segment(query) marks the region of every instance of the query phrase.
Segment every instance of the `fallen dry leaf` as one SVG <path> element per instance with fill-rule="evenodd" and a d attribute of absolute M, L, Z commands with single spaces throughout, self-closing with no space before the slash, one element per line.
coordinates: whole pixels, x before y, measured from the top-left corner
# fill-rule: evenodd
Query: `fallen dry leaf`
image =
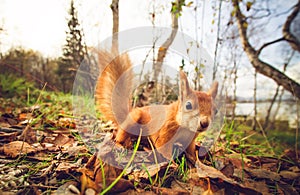
<path fill-rule="evenodd" d="M 233 153 L 231 154 L 230 154 L 226 156 L 229 161 L 231 161 L 231 162 L 234 166 L 235 167 L 241 169 L 245 166 L 247 166 L 247 164 L 251 162 L 251 160 L 245 157 L 245 155 L 237 153 Z"/>
<path fill-rule="evenodd" d="M 14 158 L 20 155 L 26 154 L 30 154 L 36 152 L 36 149 L 31 146 L 26 142 L 20 141 L 15 141 L 4 145 L 3 148 L 4 153 L 9 156 Z"/>
<path fill-rule="evenodd" d="M 294 180 L 295 179 L 299 179 L 300 177 L 300 172 L 295 172 L 284 170 L 282 171 L 281 172 L 280 170 L 279 175 L 286 179 Z"/>
<path fill-rule="evenodd" d="M 234 173 L 234 167 L 231 161 L 228 162 L 230 163 L 228 163 L 220 170 L 224 175 L 228 177 L 232 177 Z"/>
<path fill-rule="evenodd" d="M 4 143 L 5 142 L 11 142 L 16 140 L 17 136 L 18 134 L 19 136 L 19 132 L 12 132 L 10 133 L 0 132 L 0 142 Z"/>
<path fill-rule="evenodd" d="M 78 146 L 70 147 L 67 149 L 69 155 L 72 156 L 76 156 L 80 154 L 87 153 L 88 153 L 88 150 L 86 146 L 82 145 Z"/>
<path fill-rule="evenodd" d="M 37 142 L 36 131 L 37 130 L 32 129 L 32 126 L 31 128 L 28 124 L 23 131 L 20 137 L 21 140 L 25 141 L 30 144 L 36 143 Z"/>
<path fill-rule="evenodd" d="M 53 142 L 54 144 L 58 146 L 63 147 L 66 149 L 70 147 L 74 146 L 75 142 L 74 137 L 72 137 L 59 133 L 55 138 Z"/>
<path fill-rule="evenodd" d="M 80 176 L 81 186 L 81 190 L 83 193 L 86 189 L 90 188 L 94 189 L 98 193 L 105 189 L 107 187 L 121 174 L 122 170 L 112 166 L 106 163 L 103 163 L 97 156 L 97 154 L 94 154 L 89 160 L 84 168 L 80 168 L 78 171 L 82 173 L 81 178 Z M 129 180 L 121 178 L 116 184 L 110 191 L 111 193 L 122 192 L 129 189 L 133 188 L 133 184 Z M 103 174 L 104 172 L 104 176 L 103 178 Z"/>
<path fill-rule="evenodd" d="M 167 162 L 163 162 L 161 163 L 148 166 L 144 167 L 146 168 L 142 170 L 139 172 L 139 178 L 148 179 L 149 179 L 149 176 L 152 177 L 156 175 L 161 170 L 167 168 L 167 167 L 169 163 Z"/>
<path fill-rule="evenodd" d="M 248 179 L 244 179 L 243 181 L 243 185 L 245 185 L 247 187 L 255 189 L 261 193 L 264 194 L 269 194 L 269 190 L 268 186 L 265 181 L 261 180 L 263 181 L 255 181 Z"/>
<path fill-rule="evenodd" d="M 56 170 L 58 172 L 64 172 L 68 173 L 72 171 L 73 170 L 75 170 L 79 168 L 78 165 L 77 165 L 73 163 L 64 162 L 60 162 L 57 167 Z"/>
<path fill-rule="evenodd" d="M 240 184 L 232 179 L 227 177 L 220 171 L 212 167 L 206 165 L 197 160 L 195 166 L 196 166 L 197 174 L 199 178 L 203 178 L 218 179 L 218 183 L 223 183 L 223 181 L 230 185 L 232 189 L 238 191 L 238 192 L 249 193 L 260 194 L 259 192 L 254 189 L 250 188 L 247 187 L 241 184 Z"/>
<path fill-rule="evenodd" d="M 58 123 L 57 121 L 56 127 L 60 127 L 65 128 L 74 129 L 76 128 L 76 124 L 74 120 L 75 119 L 69 118 L 59 118 Z"/>
<path fill-rule="evenodd" d="M 254 169 L 246 168 L 245 166 L 244 170 L 252 177 L 259 179 L 269 179 L 275 181 L 279 181 L 280 179 L 280 175 L 278 173 L 269 171 L 264 169 Z"/>
<path fill-rule="evenodd" d="M 282 190 L 284 194 L 298 195 L 299 194 L 299 190 L 297 193 L 297 190 L 292 186 L 284 182 L 280 181 L 281 182 L 277 182 L 279 183 L 277 184 L 279 188 L 280 189 Z"/>

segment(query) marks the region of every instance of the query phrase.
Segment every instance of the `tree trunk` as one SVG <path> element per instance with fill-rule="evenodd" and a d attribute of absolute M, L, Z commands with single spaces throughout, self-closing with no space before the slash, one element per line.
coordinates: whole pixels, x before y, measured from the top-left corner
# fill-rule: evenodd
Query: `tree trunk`
<path fill-rule="evenodd" d="M 237 101 L 236 89 L 237 91 L 237 70 L 236 59 L 234 59 L 234 66 L 232 71 L 234 79 L 233 77 L 233 100 L 232 115 L 232 122 L 235 118 L 235 114 Z"/>
<path fill-rule="evenodd" d="M 283 36 L 285 40 L 287 40 L 291 47 L 295 50 L 299 52 L 300 52 L 300 43 L 298 39 L 290 32 L 290 27 L 292 23 L 299 13 L 300 11 L 300 0 L 298 0 L 298 2 L 295 6 L 293 11 L 288 17 L 283 27 Z"/>
<path fill-rule="evenodd" d="M 257 92 L 256 94 L 257 90 L 257 72 L 255 69 L 254 78 L 254 92 L 253 96 L 254 102 L 254 115 L 253 119 L 252 128 L 254 130 L 256 130 L 257 124 Z"/>
<path fill-rule="evenodd" d="M 278 85 L 283 86 L 283 88 L 292 93 L 295 97 L 300 98 L 300 84 L 295 81 L 271 65 L 259 59 L 259 53 L 260 55 L 262 49 L 269 45 L 278 41 L 280 41 L 283 39 L 279 39 L 275 41 L 268 43 L 264 44 L 259 50 L 255 50 L 253 46 L 250 43 L 248 39 L 247 32 L 247 28 L 248 24 L 246 23 L 246 19 L 244 15 L 242 13 L 239 6 L 239 0 L 232 0 L 232 3 L 235 10 L 235 16 L 237 20 L 238 28 L 243 48 L 247 55 L 254 68 L 255 68 L 257 72 L 266 76 L 274 80 Z M 299 9 L 298 2 L 297 7 L 296 5 L 294 9 L 298 10 Z M 291 43 L 290 38 L 287 42 Z M 289 21 L 290 17 L 288 17 L 287 21 Z"/>
<path fill-rule="evenodd" d="M 113 50 L 118 52 L 118 40 L 119 24 L 119 0 L 112 0 L 112 3 L 110 7 L 112 9 L 113 19 L 113 31 L 112 48 Z"/>
<path fill-rule="evenodd" d="M 172 31 L 168 39 L 163 43 L 159 49 L 156 61 L 154 64 L 154 69 L 153 80 L 155 80 L 157 81 L 159 73 L 161 72 L 162 66 L 163 61 L 166 55 L 167 51 L 175 38 L 178 30 L 178 18 L 181 10 L 181 6 L 183 5 L 184 0 L 176 0 L 176 2 L 175 4 L 177 7 L 176 11 L 172 11 Z"/>
<path fill-rule="evenodd" d="M 266 115 L 263 127 L 263 129 L 267 129 L 268 127 L 270 117 L 271 113 L 271 111 L 276 100 L 279 92 L 280 86 L 278 85 L 276 89 L 276 91 L 272 99 L 269 107 L 267 111 L 267 115 Z"/>
<path fill-rule="evenodd" d="M 213 78 L 211 79 L 215 80 L 217 71 L 218 69 L 217 58 L 218 52 L 218 48 L 220 40 L 221 40 L 219 36 L 221 27 L 220 28 L 221 22 L 221 14 L 222 2 L 224 1 L 220 0 L 219 3 L 219 7 L 218 11 L 219 9 L 218 16 L 218 22 L 217 35 L 217 39 L 215 47 L 214 57 L 213 72 Z"/>
<path fill-rule="evenodd" d="M 276 89 L 276 91 L 269 107 L 267 113 L 263 127 L 265 129 L 267 129 L 270 118 L 271 112 L 273 105 L 275 102 L 279 93 L 280 88 L 279 84 Z M 296 50 L 292 51 L 291 55 L 287 58 L 287 60 L 284 64 L 283 69 L 283 73 L 285 73 L 286 69 L 292 58 L 294 55 L 295 51 Z M 278 111 L 278 110 L 273 114 L 275 114 L 274 117 L 274 122 L 275 120 L 276 115 Z M 281 101 L 282 96 L 283 92 L 282 93 L 280 97 L 279 96 L 279 101 Z M 281 103 L 278 103 L 278 107 L 280 104 Z M 278 108 L 279 110 L 279 107 Z"/>

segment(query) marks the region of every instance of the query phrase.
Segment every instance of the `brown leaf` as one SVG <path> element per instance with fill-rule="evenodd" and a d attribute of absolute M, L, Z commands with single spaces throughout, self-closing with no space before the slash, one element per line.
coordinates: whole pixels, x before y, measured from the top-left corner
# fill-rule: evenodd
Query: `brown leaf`
<path fill-rule="evenodd" d="M 17 119 L 13 118 L 6 118 L 6 121 L 11 125 L 17 125 L 18 123 Z"/>
<path fill-rule="evenodd" d="M 95 190 L 96 192 L 97 187 L 94 181 L 93 172 L 90 170 L 85 168 L 81 168 L 77 170 L 81 173 L 83 174 L 80 177 L 81 188 L 81 192 L 84 192 L 86 189 L 91 188 Z"/>
<path fill-rule="evenodd" d="M 0 121 L 0 127 L 4 128 L 2 127 L 4 127 L 8 128 L 12 126 L 11 125 L 5 121 L 3 120 L 4 121 Z M 0 119 L 1 119 L 1 118 L 0 117 Z"/>
<path fill-rule="evenodd" d="M 88 153 L 88 150 L 86 146 L 83 145 L 79 146 L 69 147 L 67 150 L 69 155 L 72 156 L 76 156 L 80 154 Z"/>
<path fill-rule="evenodd" d="M 131 181 L 127 180 L 128 179 L 121 178 L 113 187 L 109 192 L 110 193 L 117 193 L 124 192 L 130 189 L 134 189 L 134 186 Z M 107 183 L 106 187 L 116 180 L 116 178 L 109 178 L 107 179 L 106 180 L 106 185 Z M 100 188 L 100 192 L 106 188 L 103 188 L 102 183 L 96 183 L 98 187 L 99 190 Z"/>
<path fill-rule="evenodd" d="M 218 179 L 219 183 L 223 181 L 232 186 L 231 188 L 237 191 L 245 193 L 255 193 L 260 194 L 259 192 L 253 189 L 246 187 L 241 184 L 238 183 L 232 179 L 227 177 L 220 171 L 212 167 L 205 165 L 198 160 L 196 162 L 196 166 L 198 177 L 203 178 L 205 178 Z"/>
<path fill-rule="evenodd" d="M 84 168 L 79 169 L 79 172 L 83 173 L 82 174 L 80 178 L 82 186 L 81 185 L 81 190 L 85 192 L 85 189 L 91 188 L 97 191 L 98 194 L 100 192 L 112 183 L 121 174 L 122 170 L 103 162 L 97 158 L 97 154 L 94 154 L 89 160 Z M 133 184 L 129 181 L 125 179 L 121 178 L 118 182 L 110 191 L 111 192 L 120 192 L 133 188 Z M 104 179 L 103 176 L 103 172 L 104 174 Z"/>
<path fill-rule="evenodd" d="M 75 186 L 78 184 L 74 181 L 69 181 L 67 182 L 62 185 L 56 190 L 54 194 L 57 195 L 73 195 L 78 194 L 80 193 L 78 189 Z"/>
<path fill-rule="evenodd" d="M 20 119 L 18 120 L 24 121 L 28 119 L 31 119 L 32 118 L 32 114 L 30 113 L 20 113 L 18 118 Z"/>
<path fill-rule="evenodd" d="M 142 170 L 139 172 L 139 178 L 148 179 L 150 175 L 151 178 L 152 177 L 156 175 L 161 169 L 163 169 L 167 168 L 167 167 L 169 163 L 167 162 L 163 162 L 161 163 L 148 166 L 144 167 L 146 168 Z"/>
<path fill-rule="evenodd" d="M 26 142 L 19 141 L 15 141 L 4 145 L 3 148 L 3 150 L 5 154 L 14 158 L 20 155 L 33 153 L 36 152 L 36 149 L 31 146 Z"/>
<path fill-rule="evenodd" d="M 28 124 L 23 131 L 20 137 L 20 138 L 22 141 L 26 141 L 28 143 L 32 144 L 37 142 L 36 131 L 37 130 L 32 129 Z"/>
<path fill-rule="evenodd" d="M 59 133 L 55 138 L 53 142 L 54 144 L 58 146 L 63 147 L 66 149 L 72 146 L 74 146 L 75 142 L 74 137 L 70 137 L 66 135 Z"/>
<path fill-rule="evenodd" d="M 268 186 L 265 181 L 255 181 L 247 179 L 244 179 L 243 182 L 243 184 L 247 187 L 254 189 L 255 189 L 263 194 L 269 194 L 269 190 Z"/>
<path fill-rule="evenodd" d="M 185 190 L 166 188 L 157 188 L 157 192 L 159 192 L 156 194 L 170 195 L 168 194 L 177 195 L 191 194 Z"/>
<path fill-rule="evenodd" d="M 58 127 L 66 128 L 75 129 L 76 127 L 76 125 L 74 119 L 70 118 L 59 118 L 59 119 L 56 125 Z"/>
<path fill-rule="evenodd" d="M 284 194 L 298 195 L 299 193 L 294 187 L 284 182 L 281 181 L 279 182 L 278 183 L 279 188 L 284 192 Z"/>
<path fill-rule="evenodd" d="M 18 121 L 15 116 L 11 113 L 5 113 L 1 115 L 1 122 L 4 121 L 2 122 L 6 122 L 10 125 L 14 125 L 18 124 Z"/>
<path fill-rule="evenodd" d="M 41 190 L 39 190 L 37 186 L 33 186 L 29 185 L 31 186 L 26 186 L 22 189 L 21 189 L 15 194 L 27 194 L 38 195 L 42 194 Z"/>
<path fill-rule="evenodd" d="M 41 179 L 43 177 L 46 177 L 53 172 L 53 171 L 57 165 L 58 162 L 53 160 L 52 160 L 51 164 L 46 168 L 41 171 L 44 172 L 40 175 Z"/>
<path fill-rule="evenodd" d="M 235 181 L 231 179 L 226 177 L 222 172 L 212 167 L 206 165 L 202 163 L 198 160 L 196 162 L 196 167 L 198 176 L 201 178 L 218 178 L 224 180 L 228 180 L 230 182 L 235 183 Z"/>
<path fill-rule="evenodd" d="M 231 161 L 229 161 L 229 163 L 224 166 L 220 171 L 226 176 L 228 177 L 232 177 L 234 173 L 234 167 Z"/>
<path fill-rule="evenodd" d="M 280 175 L 278 173 L 269 171 L 264 169 L 254 169 L 246 168 L 245 166 L 244 170 L 252 177 L 262 179 L 269 179 L 275 181 L 279 181 L 280 179 Z"/>
<path fill-rule="evenodd" d="M 171 189 L 178 191 L 184 191 L 181 193 L 185 194 L 184 193 L 190 194 L 190 193 L 192 190 L 194 194 L 202 194 L 205 190 L 204 188 L 199 186 L 199 187 L 200 188 L 197 188 L 197 191 L 195 187 L 197 187 L 198 187 L 194 185 L 189 182 L 182 182 L 175 180 L 173 180 L 171 184 Z"/>
<path fill-rule="evenodd" d="M 0 141 L 3 142 L 10 142 L 16 140 L 18 134 L 19 134 L 18 132 L 14 132 L 8 133 L 0 132 Z"/>
<path fill-rule="evenodd" d="M 75 170 L 79 168 L 78 165 L 74 164 L 75 163 L 62 162 L 60 163 L 59 164 L 56 169 L 56 171 L 60 172 L 64 172 L 69 173 L 73 170 Z"/>
<path fill-rule="evenodd" d="M 247 164 L 251 162 L 251 160 L 247 158 L 242 154 L 237 153 L 233 153 L 229 155 L 227 155 L 227 158 L 234 166 L 235 167 L 239 169 L 241 169 L 245 166 L 247 166 Z"/>
<path fill-rule="evenodd" d="M 286 179 L 294 180 L 295 179 L 300 178 L 300 172 L 295 172 L 283 170 L 284 171 L 280 171 L 279 175 Z"/>
<path fill-rule="evenodd" d="M 284 155 L 280 158 L 286 158 L 291 160 L 297 162 L 296 155 L 297 157 L 296 152 L 296 151 L 292 149 L 288 149 L 284 151 Z M 298 156 L 300 156 L 300 151 L 298 151 Z"/>

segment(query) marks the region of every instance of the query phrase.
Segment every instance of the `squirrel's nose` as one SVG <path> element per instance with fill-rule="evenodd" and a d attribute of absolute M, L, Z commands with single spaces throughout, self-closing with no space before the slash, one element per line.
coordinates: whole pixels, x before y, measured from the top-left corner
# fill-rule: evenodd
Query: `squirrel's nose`
<path fill-rule="evenodd" d="M 207 118 L 200 121 L 201 128 L 202 127 L 204 129 L 208 127 L 209 126 L 209 122 Z"/>

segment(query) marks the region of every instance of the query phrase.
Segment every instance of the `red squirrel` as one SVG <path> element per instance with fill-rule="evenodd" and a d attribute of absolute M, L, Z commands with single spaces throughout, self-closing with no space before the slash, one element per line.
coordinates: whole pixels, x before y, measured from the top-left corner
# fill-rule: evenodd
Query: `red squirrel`
<path fill-rule="evenodd" d="M 168 105 L 153 105 L 137 108 L 131 108 L 130 100 L 133 82 L 132 84 L 133 77 L 132 64 L 127 54 L 116 55 L 114 52 L 100 51 L 98 55 L 99 59 L 100 75 L 98 79 L 95 93 L 96 107 L 104 117 L 107 120 L 113 121 L 117 128 L 116 132 L 113 137 L 116 143 L 123 146 L 128 147 L 132 144 L 132 138 L 138 136 L 141 129 L 144 137 L 148 136 L 156 149 L 166 158 L 172 158 L 173 144 L 177 142 L 186 144 L 186 153 L 189 158 L 194 161 L 196 160 L 196 151 L 195 140 L 199 133 L 207 130 L 212 122 L 214 114 L 214 100 L 217 94 L 218 86 L 217 82 L 213 83 L 212 87 L 208 92 L 196 91 L 192 89 L 189 85 L 187 77 L 183 71 L 179 71 L 180 82 L 179 83 L 179 93 L 178 100 Z"/>

